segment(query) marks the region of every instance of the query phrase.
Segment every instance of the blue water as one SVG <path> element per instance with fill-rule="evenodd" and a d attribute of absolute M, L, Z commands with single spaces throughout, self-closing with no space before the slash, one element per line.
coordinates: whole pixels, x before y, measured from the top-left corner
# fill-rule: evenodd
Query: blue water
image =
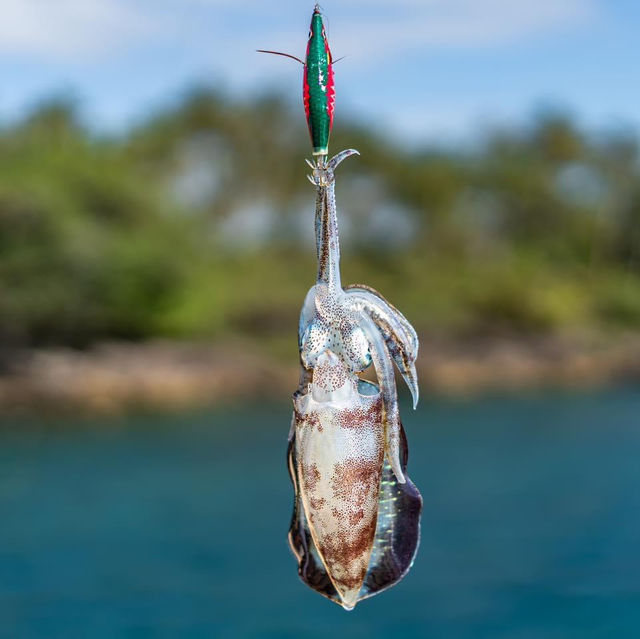
<path fill-rule="evenodd" d="M 0 424 L 0 636 L 15 638 L 327 638 L 427 637 L 437 639 L 495 638 L 526 639 L 640 637 L 640 390 L 626 389 L 587 395 L 546 394 L 524 398 L 495 398 L 457 403 L 426 399 L 418 412 L 403 411 L 410 446 L 409 473 L 426 497 L 421 548 L 411 574 L 396 587 L 361 604 L 350 614 L 310 590 L 297 579 L 295 561 L 286 544 L 292 494 L 284 465 L 289 405 L 227 409 L 188 415 L 83 421 L 22 419 Z"/>

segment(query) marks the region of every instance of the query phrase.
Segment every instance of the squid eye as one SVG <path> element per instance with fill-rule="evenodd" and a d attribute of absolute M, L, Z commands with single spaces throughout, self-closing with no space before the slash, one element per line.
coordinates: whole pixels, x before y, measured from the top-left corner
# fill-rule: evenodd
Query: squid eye
<path fill-rule="evenodd" d="M 311 29 L 309 30 L 308 39 L 311 39 L 313 36 L 313 32 Z"/>

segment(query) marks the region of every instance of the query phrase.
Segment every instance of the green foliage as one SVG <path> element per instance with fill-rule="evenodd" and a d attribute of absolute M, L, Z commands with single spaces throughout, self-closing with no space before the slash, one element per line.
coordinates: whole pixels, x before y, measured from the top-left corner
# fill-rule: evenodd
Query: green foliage
<path fill-rule="evenodd" d="M 263 96 L 249 103 L 237 103 L 218 93 L 200 90 L 188 95 L 176 108 L 157 115 L 123 136 L 101 140 L 80 124 L 72 105 L 54 101 L 0 132 L 0 341 L 5 343 L 82 345 L 108 338 L 197 337 L 244 334 L 278 350 L 293 330 L 301 302 L 315 275 L 314 249 L 298 230 L 313 228 L 313 192 L 303 177 L 309 144 L 301 108 L 294 112 L 277 96 Z M 362 281 L 377 288 L 401 308 L 421 330 L 441 333 L 513 331 L 528 332 L 617 327 L 640 329 L 640 173 L 636 140 L 631 133 L 589 136 L 564 115 L 546 113 L 522 130 L 489 132 L 483 145 L 467 152 L 430 149 L 409 152 L 353 123 L 338 121 L 332 143 L 334 150 L 351 145 L 363 154 L 341 167 L 337 198 L 345 233 L 343 268 L 345 282 Z M 402 213 L 411 231 L 391 241 Z M 374 234 L 376 215 L 388 226 Z"/>

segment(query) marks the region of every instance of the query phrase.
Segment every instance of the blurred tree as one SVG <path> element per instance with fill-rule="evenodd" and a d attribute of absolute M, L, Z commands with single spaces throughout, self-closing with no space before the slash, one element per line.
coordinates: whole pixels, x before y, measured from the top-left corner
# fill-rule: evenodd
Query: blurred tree
<path fill-rule="evenodd" d="M 212 89 L 196 89 L 175 106 L 148 119 L 121 136 L 99 138 L 83 125 L 72 101 L 52 100 L 0 132 L 0 341 L 4 344 L 65 344 L 81 346 L 107 338 L 143 339 L 163 335 L 186 337 L 241 333 L 267 342 L 289 333 L 303 295 L 313 279 L 312 221 L 314 193 L 304 178 L 309 147 L 303 115 L 274 94 L 239 103 Z M 483 145 L 464 151 L 427 148 L 409 151 L 346 119 L 336 125 L 332 147 L 357 147 L 363 156 L 342 168 L 338 196 L 345 242 L 344 265 L 346 280 L 364 279 L 391 295 L 421 329 L 442 332 L 504 330 L 535 332 L 621 325 L 640 330 L 640 172 L 635 134 L 624 130 L 589 136 L 568 115 L 546 110 L 527 128 L 491 132 Z"/>

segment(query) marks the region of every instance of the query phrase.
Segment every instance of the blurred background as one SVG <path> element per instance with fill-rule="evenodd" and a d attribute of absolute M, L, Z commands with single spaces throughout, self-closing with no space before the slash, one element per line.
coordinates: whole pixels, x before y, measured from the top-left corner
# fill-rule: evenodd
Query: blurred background
<path fill-rule="evenodd" d="M 300 584 L 285 542 L 291 496 L 284 460 L 291 394 L 297 384 L 297 318 L 304 296 L 314 281 L 313 189 L 305 179 L 310 148 L 301 98 L 301 66 L 290 60 L 254 53 L 260 47 L 303 56 L 313 3 L 233 3 L 222 0 L 5 0 L 0 25 L 0 622 L 0 637 L 325 637 L 328 632 L 371 638 L 396 633 L 406 637 L 636 637 L 640 631 L 640 574 L 637 452 L 640 446 L 640 171 L 637 67 L 640 8 L 627 1 L 580 0 L 520 2 L 346 0 L 322 5 L 334 58 L 337 98 L 332 150 L 354 147 L 362 153 L 339 168 L 337 191 L 344 282 L 373 285 L 403 311 L 420 334 L 421 405 L 414 414 L 401 389 L 411 453 L 409 472 L 426 496 L 422 547 L 412 572 L 398 587 L 346 613 Z"/>

